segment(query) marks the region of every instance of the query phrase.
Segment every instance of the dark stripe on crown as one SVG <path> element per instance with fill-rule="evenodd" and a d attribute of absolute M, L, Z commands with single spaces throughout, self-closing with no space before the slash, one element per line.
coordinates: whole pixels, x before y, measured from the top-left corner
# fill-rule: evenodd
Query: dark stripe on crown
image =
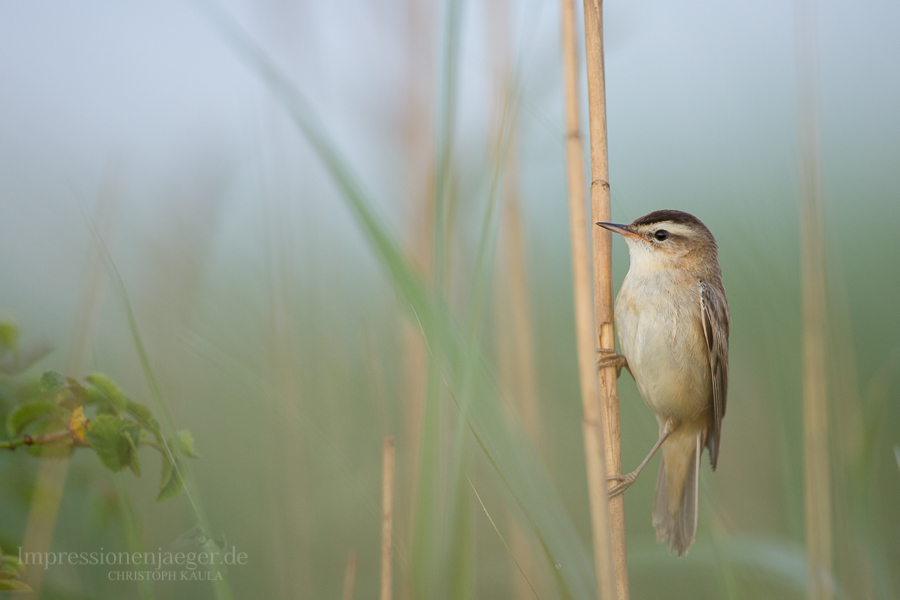
<path fill-rule="evenodd" d="M 682 224 L 696 225 L 708 231 L 706 227 L 698 218 L 691 214 L 683 211 L 668 209 L 663 209 L 652 212 L 635 220 L 631 225 L 649 225 L 665 221 Z"/>

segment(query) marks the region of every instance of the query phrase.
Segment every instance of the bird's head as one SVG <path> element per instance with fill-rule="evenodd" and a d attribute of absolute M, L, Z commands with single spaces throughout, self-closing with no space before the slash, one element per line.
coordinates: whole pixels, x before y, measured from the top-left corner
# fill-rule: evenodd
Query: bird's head
<path fill-rule="evenodd" d="M 671 269 L 692 269 L 711 262 L 717 265 L 717 246 L 714 237 L 707 227 L 696 217 L 686 212 L 675 210 L 657 210 L 637 219 L 628 225 L 600 222 L 595 224 L 608 230 L 622 235 L 628 245 L 633 269 L 644 270 Z"/>

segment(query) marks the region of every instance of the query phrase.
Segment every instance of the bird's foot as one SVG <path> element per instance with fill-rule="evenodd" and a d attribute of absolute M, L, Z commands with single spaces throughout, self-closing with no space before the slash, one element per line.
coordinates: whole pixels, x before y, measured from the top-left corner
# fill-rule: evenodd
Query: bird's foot
<path fill-rule="evenodd" d="M 622 493 L 636 481 L 639 471 L 637 470 L 625 475 L 616 475 L 607 477 L 608 481 L 618 481 L 619 483 L 608 489 L 608 497 L 612 498 Z"/>
<path fill-rule="evenodd" d="M 627 366 L 627 360 L 625 356 L 617 352 L 613 349 L 604 349 L 602 348 L 597 350 L 598 357 L 597 362 L 597 366 L 598 370 L 608 367 L 615 367 L 617 379 L 620 376 L 622 368 Z"/>

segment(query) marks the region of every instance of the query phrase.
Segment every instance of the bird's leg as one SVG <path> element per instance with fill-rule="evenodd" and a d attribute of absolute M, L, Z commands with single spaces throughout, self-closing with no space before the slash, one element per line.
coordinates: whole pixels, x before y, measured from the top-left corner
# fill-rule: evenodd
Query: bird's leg
<path fill-rule="evenodd" d="M 608 492 L 609 499 L 622 493 L 635 482 L 639 474 L 659 449 L 663 443 L 678 427 L 678 420 L 671 418 L 667 420 L 659 438 L 646 457 L 635 470 L 623 476 L 619 475 L 608 476 L 608 480 L 621 482 L 609 489 Z"/>
<path fill-rule="evenodd" d="M 613 366 L 616 368 L 616 378 L 620 376 L 622 368 L 627 366 L 627 360 L 625 356 L 617 352 L 613 349 L 601 349 L 603 348 L 597 350 L 598 357 L 597 362 L 597 366 L 598 370 L 608 367 Z"/>

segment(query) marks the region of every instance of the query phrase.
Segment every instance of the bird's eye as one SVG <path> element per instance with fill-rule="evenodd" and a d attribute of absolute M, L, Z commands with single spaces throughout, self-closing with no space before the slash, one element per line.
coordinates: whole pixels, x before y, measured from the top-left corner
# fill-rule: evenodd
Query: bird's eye
<path fill-rule="evenodd" d="M 655 232 L 654 237 L 659 241 L 664 241 L 669 237 L 669 233 L 665 230 L 659 230 Z"/>

